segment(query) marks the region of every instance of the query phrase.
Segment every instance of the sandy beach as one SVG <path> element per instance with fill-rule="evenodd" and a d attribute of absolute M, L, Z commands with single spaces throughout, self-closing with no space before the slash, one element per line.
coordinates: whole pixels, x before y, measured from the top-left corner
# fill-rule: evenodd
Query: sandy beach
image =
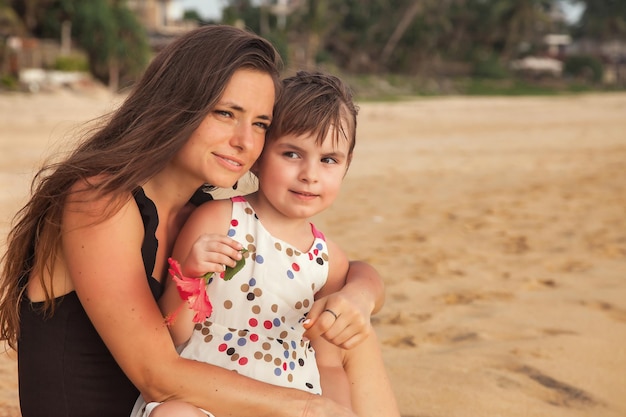
<path fill-rule="evenodd" d="M 361 103 L 355 158 L 338 201 L 331 210 L 315 219 L 316 226 L 344 247 L 352 258 L 369 261 L 380 271 L 386 281 L 387 297 L 384 309 L 373 318 L 403 417 L 621 417 L 626 415 L 626 93 L 554 97 L 486 98 L 427 98 L 395 103 Z M 0 95 L 0 231 L 2 252 L 12 216 L 24 203 L 34 170 L 49 153 L 67 147 L 73 131 L 80 123 L 115 107 L 120 99 L 96 88 L 79 92 L 63 91 L 33 95 Z M 15 354 L 0 355 L 0 416 L 19 416 Z"/>

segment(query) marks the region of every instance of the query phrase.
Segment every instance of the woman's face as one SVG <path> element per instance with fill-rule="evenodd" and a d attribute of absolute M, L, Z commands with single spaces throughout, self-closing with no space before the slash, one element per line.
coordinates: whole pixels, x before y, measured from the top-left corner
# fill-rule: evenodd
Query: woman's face
<path fill-rule="evenodd" d="M 271 122 L 275 95 L 275 87 L 271 76 L 265 73 L 249 69 L 240 69 L 234 73 L 217 105 L 212 109 L 172 161 L 175 167 L 190 177 L 191 184 L 197 187 L 204 183 L 219 187 L 226 188 L 233 186 L 240 177 L 249 170 L 260 154 L 264 144 L 266 131 Z"/>

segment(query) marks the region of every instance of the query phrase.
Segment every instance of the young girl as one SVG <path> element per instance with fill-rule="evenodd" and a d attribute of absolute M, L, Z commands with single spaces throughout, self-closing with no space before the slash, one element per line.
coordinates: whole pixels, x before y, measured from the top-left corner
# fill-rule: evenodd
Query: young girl
<path fill-rule="evenodd" d="M 161 295 L 173 244 L 189 211 L 187 202 L 204 183 L 229 188 L 252 166 L 262 150 L 277 94 L 280 59 L 272 45 L 261 37 L 234 27 L 213 25 L 186 32 L 157 55 L 122 105 L 64 159 L 41 170 L 34 181 L 32 196 L 16 218 L 8 239 L 0 283 L 0 339 L 17 349 L 20 403 L 22 417 L 128 417 L 140 392 L 151 401 L 180 400 L 211 410 L 218 415 L 293 417 L 303 415 L 319 417 L 354 416 L 329 399 L 263 383 L 208 364 L 182 358 L 176 350 L 157 304 Z M 368 319 L 379 293 L 377 276 L 358 263 L 341 292 L 328 297 L 332 309 Z M 351 340 L 365 329 L 352 319 L 350 327 L 332 324 L 331 328 Z M 328 325 L 312 317 L 318 332 Z M 369 288 L 360 298 L 357 282 Z"/>
<path fill-rule="evenodd" d="M 170 330 L 176 344 L 182 345 L 182 357 L 211 363 L 263 381 L 327 396 L 355 411 L 358 416 L 399 416 L 373 331 L 364 343 L 350 351 L 350 361 L 338 346 L 346 341 L 330 330 L 308 342 L 305 331 L 308 324 L 307 315 L 314 301 L 342 288 L 350 266 L 346 254 L 311 223 L 309 218 L 328 208 L 335 201 L 352 158 L 355 143 L 357 111 L 348 88 L 337 77 L 316 73 L 300 72 L 284 81 L 282 94 L 275 107 L 274 119 L 268 133 L 264 150 L 252 170 L 258 178 L 258 191 L 246 196 L 206 203 L 193 213 L 183 228 L 175 245 L 173 257 L 183 262 L 182 272 L 172 269 L 175 275 L 200 276 L 212 271 L 206 289 L 213 308 L 209 316 L 194 324 L 192 318 L 197 312 L 190 308 L 179 310 L 182 302 L 174 280 L 168 281 L 160 305 L 165 315 L 175 314 Z M 148 403 L 144 415 L 155 417 L 205 414 L 180 402 Z M 345 321 L 344 317 L 327 307 L 320 318 L 330 322 Z M 203 237 L 210 243 L 202 257 L 192 250 L 192 244 Z M 245 265 L 233 275 L 223 265 L 243 257 Z"/>

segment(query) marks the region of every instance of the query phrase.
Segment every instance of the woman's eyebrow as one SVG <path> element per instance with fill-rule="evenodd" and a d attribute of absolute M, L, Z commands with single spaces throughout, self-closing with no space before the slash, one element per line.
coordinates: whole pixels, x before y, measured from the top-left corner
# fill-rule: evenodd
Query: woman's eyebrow
<path fill-rule="evenodd" d="M 222 103 L 218 103 L 218 105 L 222 105 L 228 107 L 233 110 L 240 112 L 246 112 L 245 108 L 240 105 L 233 102 L 224 102 Z M 260 115 L 256 117 L 264 120 L 271 121 L 272 117 L 269 115 Z"/>

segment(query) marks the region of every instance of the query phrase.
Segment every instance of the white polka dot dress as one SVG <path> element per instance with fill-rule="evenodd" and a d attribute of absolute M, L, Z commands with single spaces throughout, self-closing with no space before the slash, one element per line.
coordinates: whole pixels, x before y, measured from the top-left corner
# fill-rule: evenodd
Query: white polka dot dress
<path fill-rule="evenodd" d="M 308 253 L 302 253 L 287 243 L 273 237 L 262 225 L 249 203 L 242 197 L 231 198 L 233 205 L 233 214 L 228 234 L 247 249 L 245 266 L 228 281 L 223 279 L 223 274 L 215 274 L 209 281 L 207 289 L 213 308 L 211 317 L 196 325 L 190 340 L 181 352 L 181 356 L 214 364 L 272 384 L 305 390 L 321 395 L 320 381 L 313 350 L 302 338 L 304 330 L 302 324 L 313 302 L 313 295 L 325 284 L 328 274 L 328 252 L 324 236 L 311 225 L 314 241 Z"/>

